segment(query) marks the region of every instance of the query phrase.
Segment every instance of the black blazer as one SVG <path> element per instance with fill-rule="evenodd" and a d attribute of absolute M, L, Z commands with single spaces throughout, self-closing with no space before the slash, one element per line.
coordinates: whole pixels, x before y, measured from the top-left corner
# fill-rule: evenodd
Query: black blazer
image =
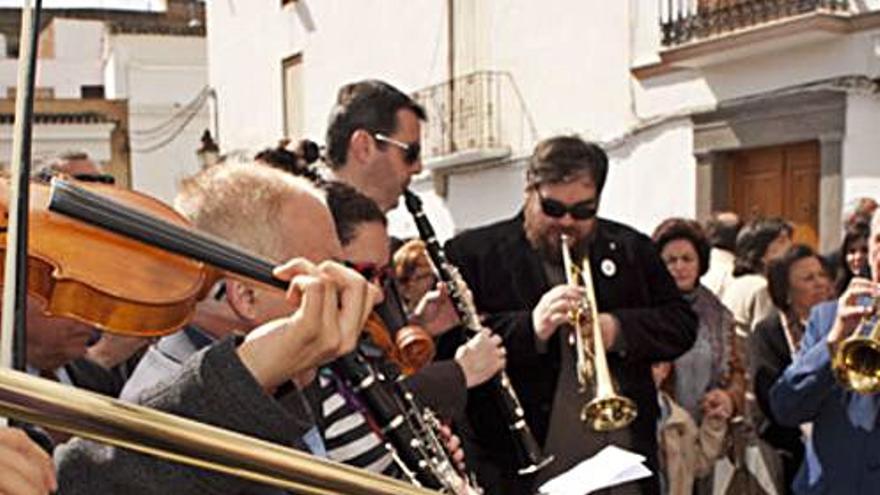
<path fill-rule="evenodd" d="M 551 428 L 570 438 L 571 443 L 555 451 L 556 461 L 538 476 L 537 483 L 564 471 L 611 443 L 623 444 L 647 457 L 651 468 L 656 471 L 656 426 L 659 410 L 650 368 L 652 362 L 674 359 L 690 348 L 696 337 L 697 318 L 679 292 L 648 237 L 622 224 L 600 219 L 590 254 L 599 311 L 612 313 L 620 322 L 622 331 L 621 353 L 609 353 L 608 361 L 621 393 L 637 402 L 638 416 L 622 438 L 586 431 L 576 416 L 585 399 L 574 390 L 568 391 L 562 403 L 578 404 L 572 417 L 550 425 L 551 412 L 561 368 L 560 362 L 563 345 L 559 331 L 551 338 L 544 353 L 537 350 L 530 313 L 549 287 L 540 257 L 530 246 L 523 231 L 523 218 L 521 214 L 511 219 L 463 233 L 447 243 L 446 252 L 451 262 L 459 267 L 473 294 L 478 311 L 487 314 L 486 324 L 503 337 L 508 354 L 508 373 L 522 402 L 527 420 L 539 442 L 544 443 Z M 483 389 L 476 388 L 468 399 L 468 416 L 479 448 L 485 451 L 483 460 L 500 471 L 502 478 L 516 478 L 508 433 L 492 403 L 486 400 Z M 454 333 L 443 337 L 440 353 L 449 353 L 453 347 L 449 342 L 463 337 Z M 645 493 L 657 492 L 656 480 L 643 483 Z"/>
<path fill-rule="evenodd" d="M 795 475 L 804 458 L 804 449 L 800 429 L 780 425 L 776 419 L 770 406 L 770 390 L 792 361 L 789 347 L 784 332 L 779 313 L 775 313 L 756 324 L 754 331 L 749 338 L 751 368 L 755 396 L 760 409 L 764 416 L 759 429 L 759 436 L 775 448 L 783 453 L 784 472 L 786 489 L 789 490 Z"/>

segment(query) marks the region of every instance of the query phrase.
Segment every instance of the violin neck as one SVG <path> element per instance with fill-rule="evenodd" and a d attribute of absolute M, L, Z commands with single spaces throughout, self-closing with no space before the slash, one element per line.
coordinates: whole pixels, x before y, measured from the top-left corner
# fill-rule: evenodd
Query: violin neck
<path fill-rule="evenodd" d="M 287 283 L 273 276 L 274 263 L 210 235 L 180 226 L 124 205 L 66 181 L 55 179 L 52 184 L 48 210 L 77 219 L 86 223 L 144 243 L 151 246 L 196 260 L 228 272 L 282 289 L 287 289 Z"/>

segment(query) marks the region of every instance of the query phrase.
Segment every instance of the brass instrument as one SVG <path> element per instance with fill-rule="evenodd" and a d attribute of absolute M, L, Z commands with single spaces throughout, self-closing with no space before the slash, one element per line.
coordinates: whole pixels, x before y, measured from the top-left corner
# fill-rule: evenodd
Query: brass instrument
<path fill-rule="evenodd" d="M 880 298 L 874 298 L 871 302 L 873 309 L 870 314 L 863 318 L 857 330 L 849 337 L 840 343 L 832 359 L 832 368 L 843 386 L 860 394 L 870 394 L 880 392 L 880 317 Z M 877 320 L 871 324 L 872 318 Z"/>
<path fill-rule="evenodd" d="M 338 494 L 389 495 L 403 494 L 424 495 L 435 493 L 404 482 L 311 456 L 296 450 L 177 416 L 113 399 L 7 369 L 0 369 L 0 414 L 111 445 L 176 462 L 282 488 L 299 494 L 322 495 Z"/>
<path fill-rule="evenodd" d="M 630 399 L 616 393 L 609 369 L 599 322 L 592 275 L 588 257 L 584 257 L 579 267 L 573 263 L 569 245 L 570 237 L 562 233 L 561 238 L 561 247 L 567 283 L 573 286 L 583 285 L 586 293 L 581 305 L 571 313 L 570 318 L 574 330 L 577 358 L 577 374 L 582 393 L 586 393 L 590 385 L 594 385 L 594 396 L 581 410 L 581 420 L 597 431 L 609 431 L 627 427 L 635 418 L 638 412 L 635 403 Z M 588 350 L 587 339 L 591 339 L 593 350 Z M 589 328 L 585 328 L 584 319 L 589 323 Z"/>

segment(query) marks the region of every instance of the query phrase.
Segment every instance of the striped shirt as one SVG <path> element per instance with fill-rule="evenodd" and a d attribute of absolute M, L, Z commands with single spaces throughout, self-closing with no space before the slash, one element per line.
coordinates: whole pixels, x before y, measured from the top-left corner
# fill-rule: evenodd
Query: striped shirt
<path fill-rule="evenodd" d="M 321 417 L 318 421 L 327 450 L 328 457 L 332 460 L 396 478 L 402 478 L 402 472 L 395 463 L 383 440 L 371 427 L 365 415 L 338 390 L 339 382 L 335 377 L 329 377 L 322 373 L 318 377 L 320 407 Z"/>

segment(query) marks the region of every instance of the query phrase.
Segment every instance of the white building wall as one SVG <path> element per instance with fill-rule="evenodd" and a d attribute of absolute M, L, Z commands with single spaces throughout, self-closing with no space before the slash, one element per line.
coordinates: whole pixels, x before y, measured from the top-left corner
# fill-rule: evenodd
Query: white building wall
<path fill-rule="evenodd" d="M 200 165 L 196 155 L 202 132 L 211 127 L 210 100 L 202 94 L 207 84 L 205 38 L 197 37 L 128 34 L 111 36 L 108 40 L 109 48 L 106 59 L 105 74 L 107 98 L 128 99 L 132 178 L 132 187 L 170 202 L 175 196 L 180 179 L 197 171 Z"/>
<path fill-rule="evenodd" d="M 696 163 L 693 153 L 693 129 L 689 119 L 679 119 L 641 133 L 623 147 L 611 149 L 609 153 L 610 162 L 608 178 L 602 198 L 600 213 L 604 217 L 624 222 L 649 235 L 661 221 L 670 217 L 694 218 L 696 214 Z"/>
<path fill-rule="evenodd" d="M 880 200 L 880 96 L 876 95 L 850 94 L 847 99 L 846 132 L 843 143 L 843 205 L 850 204 L 854 199 L 865 196 Z"/>
<path fill-rule="evenodd" d="M 612 165 L 601 214 L 630 223 L 648 233 L 667 216 L 694 216 L 696 205 L 696 178 L 690 113 L 712 110 L 720 102 L 837 76 L 859 74 L 878 77 L 880 32 L 811 36 L 743 53 L 741 60 L 717 60 L 708 66 L 639 81 L 631 77 L 632 66 L 659 61 L 658 2 L 589 0 L 537 2 L 490 0 L 478 2 L 456 2 L 454 66 L 458 75 L 470 70 L 491 70 L 511 73 L 537 129 L 513 152 L 511 165 L 451 174 L 445 212 L 458 230 L 512 215 L 522 200 L 522 169 L 517 163 L 530 152 L 535 140 L 561 133 L 575 133 L 604 142 L 613 142 L 635 128 L 662 116 L 669 120 L 664 124 L 636 134 L 611 152 Z M 256 2 L 244 9 L 237 2 L 209 2 L 208 11 L 209 79 L 219 94 L 220 145 L 226 151 L 239 148 L 257 149 L 274 143 L 283 133 L 281 60 L 302 52 L 307 137 L 323 143 L 327 117 L 339 85 L 363 77 L 378 77 L 410 92 L 448 79 L 447 0 L 298 1 L 283 7 L 271 2 Z M 848 137 L 844 144 L 845 198 L 861 187 L 854 176 L 858 156 L 870 154 L 869 135 Z M 861 104 L 861 109 L 847 118 L 863 123 L 874 119 L 873 106 Z M 431 189 L 429 181 L 416 183 L 417 188 Z"/>
<path fill-rule="evenodd" d="M 804 36 L 792 41 L 762 48 L 751 53 L 745 52 L 735 59 L 717 60 L 697 69 L 685 69 L 636 83 L 636 107 L 639 117 L 645 118 L 710 109 L 719 102 L 843 76 L 862 75 L 873 77 L 880 75 L 880 29 L 845 35 Z M 659 38 L 637 37 L 640 41 L 635 45 L 637 61 L 649 60 L 659 49 Z M 636 16 L 640 24 L 649 23 L 649 17 L 657 9 L 644 7 Z"/>
<path fill-rule="evenodd" d="M 595 139 L 607 139 L 622 133 L 631 122 L 630 101 L 628 6 L 626 2 L 600 0 L 540 2 L 523 2 L 515 0 L 498 0 L 490 3 L 491 64 L 488 68 L 511 72 L 520 89 L 537 126 L 540 139 L 559 133 L 582 133 Z"/>
<path fill-rule="evenodd" d="M 101 59 L 104 24 L 99 21 L 88 21 L 54 18 L 50 28 L 54 42 L 53 50 L 55 55 L 50 58 L 44 57 L 39 58 L 36 85 L 40 87 L 53 88 L 55 98 L 80 98 L 82 85 L 102 85 L 102 72 Z M 17 86 L 17 57 L 12 58 L 6 57 L 4 50 L 0 56 L 0 97 L 5 97 L 8 88 Z"/>
<path fill-rule="evenodd" d="M 208 25 L 209 77 L 211 84 L 218 91 L 221 147 L 225 150 L 261 148 L 273 144 L 283 136 L 282 59 L 303 52 L 303 63 L 306 137 L 323 142 L 327 119 L 338 88 L 347 82 L 370 77 L 384 79 L 405 90 L 415 90 L 445 78 L 445 2 L 436 0 L 410 0 L 402 1 L 362 0 L 355 2 L 331 0 L 317 2 L 301 1 L 281 7 L 279 2 L 252 2 L 244 9 L 232 2 L 209 2 L 207 15 Z"/>

